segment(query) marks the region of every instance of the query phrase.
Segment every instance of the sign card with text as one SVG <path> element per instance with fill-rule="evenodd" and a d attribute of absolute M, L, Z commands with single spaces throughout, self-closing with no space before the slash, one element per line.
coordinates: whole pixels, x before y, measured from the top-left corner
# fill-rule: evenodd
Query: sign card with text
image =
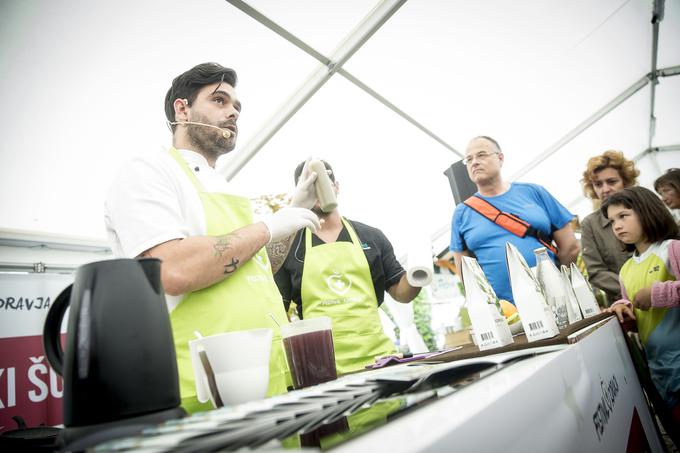
<path fill-rule="evenodd" d="M 513 342 L 512 336 L 505 318 L 501 313 L 498 298 L 483 272 L 476 259 L 470 257 L 462 256 L 463 275 L 466 298 L 466 304 L 479 349 L 486 350 L 504 346 Z"/>
<path fill-rule="evenodd" d="M 560 270 L 564 287 L 567 297 L 567 308 L 568 312 L 569 324 L 582 320 L 583 318 L 580 308 L 572 287 L 569 275 L 569 270 L 566 266 L 562 265 Z"/>
<path fill-rule="evenodd" d="M 600 313 L 600 310 L 597 303 L 591 288 L 589 284 L 574 263 L 571 263 L 571 282 L 574 293 L 584 317 L 587 318 L 594 316 Z"/>
<path fill-rule="evenodd" d="M 506 262 L 514 301 L 520 315 L 521 320 L 529 342 L 553 337 L 558 335 L 559 331 L 551 310 L 547 303 L 542 289 L 534 274 L 529 267 L 524 258 L 515 246 L 506 241 Z"/>

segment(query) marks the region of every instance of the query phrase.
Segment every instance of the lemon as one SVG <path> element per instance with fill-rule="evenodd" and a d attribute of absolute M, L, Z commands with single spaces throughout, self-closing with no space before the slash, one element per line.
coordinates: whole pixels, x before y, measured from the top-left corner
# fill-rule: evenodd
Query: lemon
<path fill-rule="evenodd" d="M 499 300 L 503 315 L 507 318 L 510 318 L 512 315 L 517 313 L 517 308 L 510 302 L 506 300 L 502 299 Z"/>
<path fill-rule="evenodd" d="M 506 318 L 508 325 L 511 325 L 521 320 L 518 312 L 514 312 L 510 317 Z"/>

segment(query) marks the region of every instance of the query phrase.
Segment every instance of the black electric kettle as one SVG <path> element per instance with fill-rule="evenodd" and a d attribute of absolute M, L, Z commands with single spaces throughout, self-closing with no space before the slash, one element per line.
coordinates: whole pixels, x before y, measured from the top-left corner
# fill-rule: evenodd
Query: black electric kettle
<path fill-rule="evenodd" d="M 160 278 L 160 259 L 115 259 L 86 264 L 78 269 L 74 283 L 62 291 L 50 308 L 44 325 L 43 338 L 45 353 L 52 367 L 64 379 L 63 394 L 64 429 L 60 446 L 68 450 L 81 450 L 108 439 L 132 434 L 151 424 L 184 415 L 180 402 L 177 365 L 170 322 Z M 60 340 L 60 328 L 65 311 L 70 306 L 65 351 Z"/>

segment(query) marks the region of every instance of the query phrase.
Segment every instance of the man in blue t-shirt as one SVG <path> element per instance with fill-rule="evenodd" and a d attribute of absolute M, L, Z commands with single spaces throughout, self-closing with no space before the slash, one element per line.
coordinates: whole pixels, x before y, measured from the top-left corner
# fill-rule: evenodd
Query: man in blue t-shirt
<path fill-rule="evenodd" d="M 471 140 L 466 150 L 465 162 L 470 179 L 476 184 L 478 191 L 475 195 L 487 201 L 500 210 L 516 215 L 547 236 L 552 236 L 558 250 L 557 260 L 562 264 L 568 265 L 575 260 L 579 252 L 579 246 L 570 223 L 573 215 L 541 186 L 528 183 L 512 183 L 504 181 L 501 175 L 501 170 L 504 160 L 503 152 L 495 140 L 486 136 L 479 136 Z M 534 249 L 544 246 L 536 238 L 528 235 L 521 238 L 494 223 L 461 202 L 455 209 L 452 222 L 450 249 L 453 253 L 457 269 L 461 269 L 462 256 L 475 256 L 499 299 L 513 300 L 505 258 L 506 248 L 505 243 L 509 242 L 516 246 L 530 266 L 535 266 Z"/>

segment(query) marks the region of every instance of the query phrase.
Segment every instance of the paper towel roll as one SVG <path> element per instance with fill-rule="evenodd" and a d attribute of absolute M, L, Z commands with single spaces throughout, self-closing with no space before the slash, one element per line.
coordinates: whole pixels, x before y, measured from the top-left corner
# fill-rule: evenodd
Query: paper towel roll
<path fill-rule="evenodd" d="M 408 248 L 407 263 L 407 279 L 410 285 L 414 287 L 422 287 L 430 284 L 434 274 L 431 242 L 428 238 L 420 237 L 412 240 Z"/>

